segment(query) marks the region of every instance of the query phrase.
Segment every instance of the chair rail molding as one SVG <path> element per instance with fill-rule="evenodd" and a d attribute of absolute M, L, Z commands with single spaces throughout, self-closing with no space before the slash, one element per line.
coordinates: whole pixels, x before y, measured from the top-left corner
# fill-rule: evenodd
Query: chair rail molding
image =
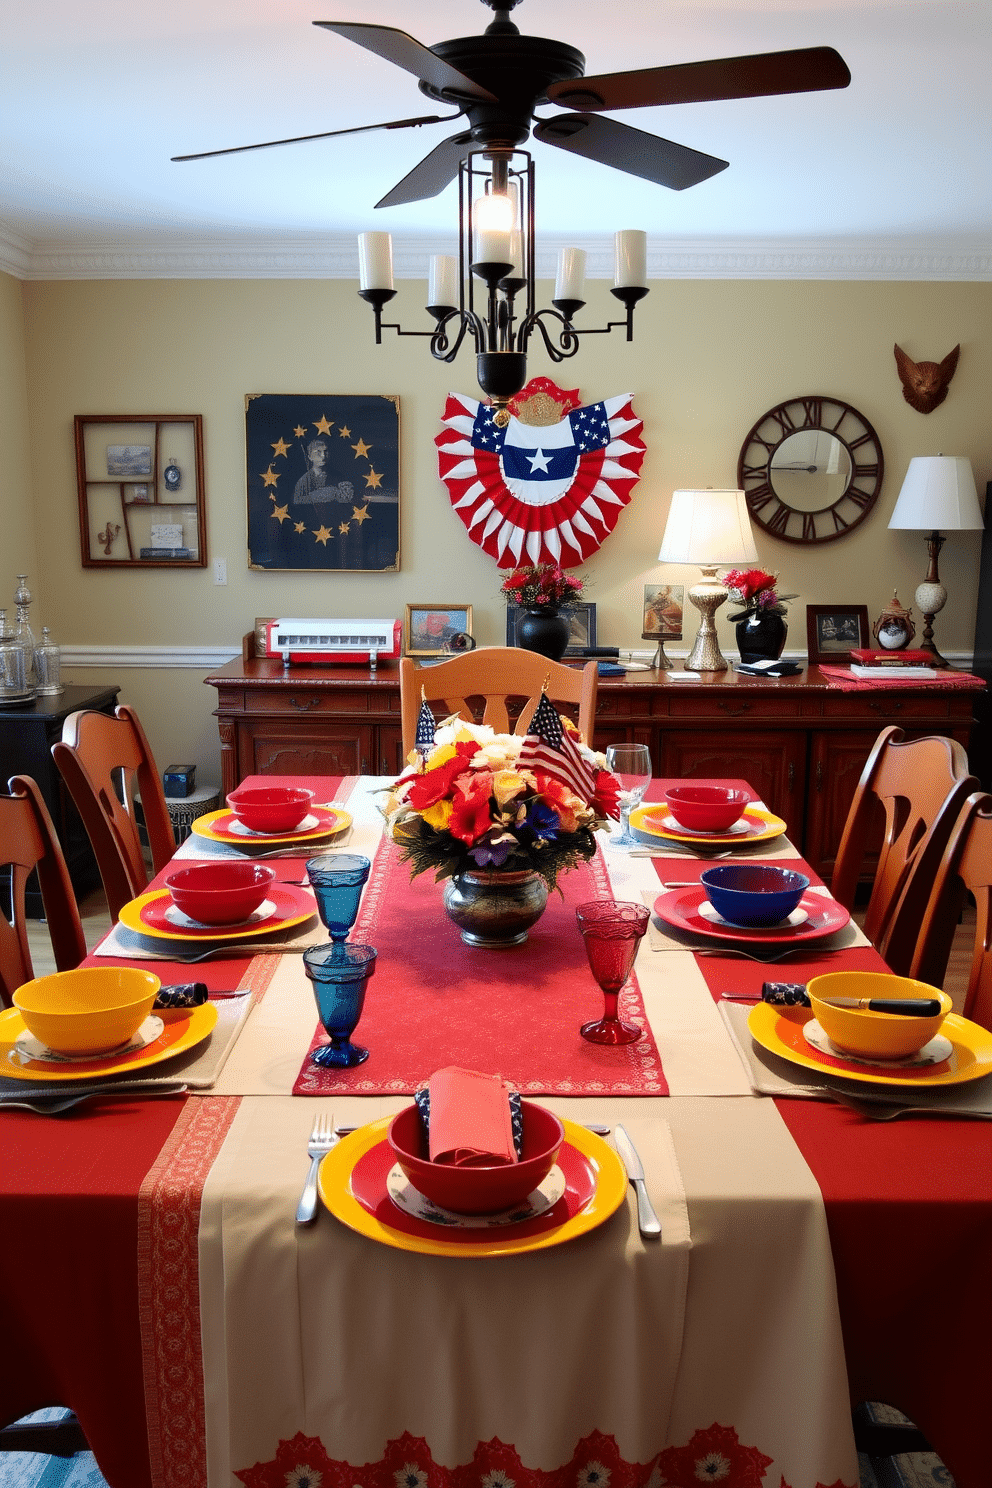
<path fill-rule="evenodd" d="M 218 646 L 141 646 L 122 644 L 110 645 L 79 644 L 60 645 L 62 668 L 72 667 L 158 669 L 189 669 L 212 670 L 241 655 L 240 645 Z"/>

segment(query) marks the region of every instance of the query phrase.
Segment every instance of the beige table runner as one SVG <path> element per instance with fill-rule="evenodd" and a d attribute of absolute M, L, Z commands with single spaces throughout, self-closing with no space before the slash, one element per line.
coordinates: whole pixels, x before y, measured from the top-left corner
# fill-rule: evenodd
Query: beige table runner
<path fill-rule="evenodd" d="M 327 1481 L 369 1488 L 402 1472 L 418 1487 L 454 1488 L 472 1463 L 471 1482 L 531 1484 L 567 1468 L 567 1481 L 590 1485 L 635 1472 L 639 1481 L 787 1482 L 793 1488 L 857 1483 L 827 1228 L 817 1187 L 771 1102 L 680 1099 L 599 1102 L 548 1100 L 561 1115 L 624 1122 L 640 1151 L 665 1233 L 661 1246 L 640 1240 L 633 1198 L 598 1230 L 568 1245 L 499 1260 L 454 1260 L 396 1251 L 354 1233 L 323 1212 L 309 1229 L 297 1230 L 293 1215 L 306 1168 L 305 1142 L 316 1105 L 343 1123 L 373 1119 L 401 1107 L 402 1098 L 339 1101 L 243 1100 L 204 1188 L 199 1239 L 201 1334 L 210 1488 L 223 1488 L 251 1468 L 251 1482 L 284 1488 L 320 1471 Z"/>

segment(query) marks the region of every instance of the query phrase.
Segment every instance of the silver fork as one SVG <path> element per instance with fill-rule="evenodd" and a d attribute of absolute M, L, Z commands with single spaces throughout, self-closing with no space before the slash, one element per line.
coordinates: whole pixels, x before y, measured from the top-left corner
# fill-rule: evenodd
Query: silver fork
<path fill-rule="evenodd" d="M 309 1224 L 315 1219 L 317 1210 L 317 1177 L 320 1163 L 325 1155 L 336 1145 L 339 1138 L 334 1129 L 332 1117 L 320 1113 L 316 1119 L 307 1144 L 307 1152 L 311 1159 L 309 1169 L 296 1214 L 296 1223 L 301 1224 Z"/>

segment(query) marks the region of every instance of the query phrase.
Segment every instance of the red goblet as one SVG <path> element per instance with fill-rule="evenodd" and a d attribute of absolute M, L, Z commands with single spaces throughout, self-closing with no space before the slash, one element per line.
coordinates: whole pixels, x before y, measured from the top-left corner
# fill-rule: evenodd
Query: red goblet
<path fill-rule="evenodd" d="M 604 995 L 604 1014 L 601 1019 L 582 1025 L 580 1035 L 593 1043 L 615 1046 L 633 1043 L 643 1037 L 643 1029 L 621 1021 L 616 1014 L 619 995 L 631 972 L 639 943 L 647 928 L 650 912 L 645 905 L 627 901 L 599 900 L 576 907 L 576 918 L 583 937 L 590 968 Z"/>

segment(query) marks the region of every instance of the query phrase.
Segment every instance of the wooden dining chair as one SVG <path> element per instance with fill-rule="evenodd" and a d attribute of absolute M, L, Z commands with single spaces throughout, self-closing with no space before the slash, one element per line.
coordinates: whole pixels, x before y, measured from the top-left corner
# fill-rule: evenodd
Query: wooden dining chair
<path fill-rule="evenodd" d="M 86 829 L 102 878 L 111 915 L 116 921 L 123 905 L 146 889 L 149 879 L 135 815 L 135 791 L 140 800 L 154 871 L 159 872 L 173 856 L 176 844 L 162 784 L 147 738 L 133 709 L 120 704 L 113 717 L 97 712 L 83 711 L 70 714 L 64 722 L 62 740 L 52 745 L 52 753 Z"/>
<path fill-rule="evenodd" d="M 569 705 L 584 739 L 591 744 L 594 725 L 599 668 L 594 660 L 576 670 L 533 652 L 514 647 L 491 647 L 474 650 L 428 668 L 417 668 L 411 657 L 400 660 L 401 717 L 404 756 L 414 748 L 422 690 L 438 721 L 456 712 L 466 720 L 490 724 L 497 732 L 524 733 L 545 686 L 551 703 Z M 511 700 L 520 702 L 519 710 L 510 706 Z"/>
<path fill-rule="evenodd" d="M 0 865 L 9 875 L 10 915 L 0 914 L 0 1005 L 9 1008 L 14 991 L 34 975 L 27 934 L 25 891 L 29 875 L 36 870 L 56 966 L 59 971 L 77 968 L 86 954 L 86 943 L 66 863 L 47 807 L 35 781 L 25 776 L 13 776 L 8 783 L 9 795 L 0 795 Z"/>
<path fill-rule="evenodd" d="M 907 740 L 899 728 L 888 727 L 879 734 L 859 780 L 838 849 L 831 887 L 835 900 L 852 910 L 873 831 L 877 830 L 879 815 L 884 817 L 881 847 L 863 927 L 866 935 L 896 974 L 907 975 L 923 913 L 932 890 L 938 867 L 962 803 L 979 782 L 968 773 L 967 753 L 959 742 L 939 735 Z"/>
<path fill-rule="evenodd" d="M 907 974 L 936 986 L 942 986 L 966 894 L 973 896 L 976 916 L 974 940 L 964 1004 L 960 1011 L 968 1018 L 992 1031 L 992 794 L 977 792 L 970 794 L 961 807 L 940 862 L 930 898 L 924 909 Z"/>

